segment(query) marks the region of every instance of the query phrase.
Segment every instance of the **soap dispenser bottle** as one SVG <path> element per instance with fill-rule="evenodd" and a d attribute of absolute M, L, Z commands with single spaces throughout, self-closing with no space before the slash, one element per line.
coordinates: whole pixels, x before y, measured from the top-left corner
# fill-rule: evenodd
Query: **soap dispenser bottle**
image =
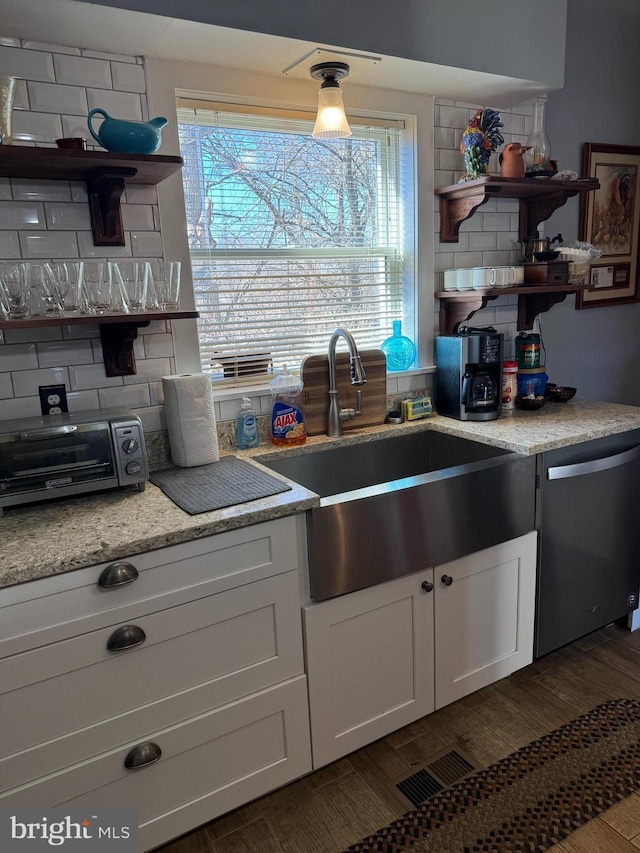
<path fill-rule="evenodd" d="M 238 449 L 247 449 L 255 447 L 259 445 L 259 438 L 256 413 L 252 407 L 250 398 L 243 397 L 241 408 L 238 415 L 237 422 L 237 445 Z"/>

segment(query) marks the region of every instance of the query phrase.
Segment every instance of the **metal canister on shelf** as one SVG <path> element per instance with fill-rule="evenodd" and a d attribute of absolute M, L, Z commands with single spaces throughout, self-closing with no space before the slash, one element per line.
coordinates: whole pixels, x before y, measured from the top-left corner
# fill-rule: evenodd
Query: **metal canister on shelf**
<path fill-rule="evenodd" d="M 519 369 L 530 369 L 540 367 L 540 334 L 529 332 L 519 332 L 515 340 L 516 361 Z"/>
<path fill-rule="evenodd" d="M 503 364 L 502 393 L 502 407 L 503 411 L 515 410 L 515 400 L 517 393 L 517 379 L 518 365 L 516 361 L 512 360 L 505 360 Z"/>

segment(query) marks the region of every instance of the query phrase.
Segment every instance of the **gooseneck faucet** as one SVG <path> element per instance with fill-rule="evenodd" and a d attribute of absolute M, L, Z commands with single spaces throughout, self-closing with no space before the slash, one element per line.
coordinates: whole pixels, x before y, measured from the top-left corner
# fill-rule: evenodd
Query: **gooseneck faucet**
<path fill-rule="evenodd" d="M 358 388 L 355 408 L 341 408 L 338 397 L 336 374 L 336 345 L 339 338 L 344 338 L 348 346 L 350 359 L 350 377 L 352 385 L 359 386 L 366 383 L 366 376 L 356 343 L 351 333 L 344 329 L 338 328 L 333 333 L 330 340 L 328 350 L 329 388 L 329 404 L 327 430 L 328 436 L 341 436 L 343 432 L 342 421 L 350 420 L 361 414 L 361 392 Z"/>

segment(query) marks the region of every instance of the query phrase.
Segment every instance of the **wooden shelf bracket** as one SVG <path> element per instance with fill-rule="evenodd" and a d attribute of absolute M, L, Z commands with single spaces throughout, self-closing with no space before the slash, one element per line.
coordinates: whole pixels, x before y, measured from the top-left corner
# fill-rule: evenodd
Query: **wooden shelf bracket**
<path fill-rule="evenodd" d="M 99 325 L 105 371 L 107 377 L 135 375 L 137 371 L 133 346 L 138 334 L 138 329 L 149 325 L 149 321 L 136 321 L 124 323 L 113 324 L 105 323 Z"/>
<path fill-rule="evenodd" d="M 94 177 L 87 179 L 88 198 L 94 245 L 99 246 L 125 246 L 125 240 L 121 209 L 121 199 L 124 191 L 126 179 L 134 176 L 138 170 L 134 168 L 116 168 L 97 171 Z"/>

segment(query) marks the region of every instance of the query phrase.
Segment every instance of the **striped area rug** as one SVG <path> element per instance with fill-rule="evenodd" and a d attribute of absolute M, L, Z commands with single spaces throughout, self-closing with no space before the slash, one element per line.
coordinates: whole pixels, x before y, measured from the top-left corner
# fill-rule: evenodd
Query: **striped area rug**
<path fill-rule="evenodd" d="M 348 853 L 400 853 L 405 850 L 414 853 L 517 853 L 535 853 L 547 850 L 579 827 L 640 787 L 640 700 L 618 699 L 603 704 L 498 762 L 447 788 L 398 820 L 349 848 Z"/>

